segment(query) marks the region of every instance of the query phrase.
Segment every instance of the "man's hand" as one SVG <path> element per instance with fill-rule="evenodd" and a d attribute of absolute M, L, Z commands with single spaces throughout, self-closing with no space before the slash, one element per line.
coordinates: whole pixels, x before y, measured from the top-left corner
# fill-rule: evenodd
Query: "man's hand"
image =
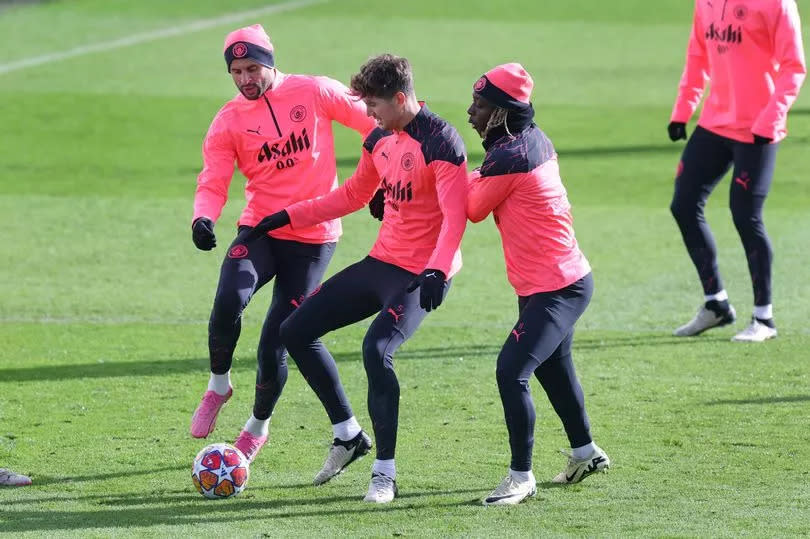
<path fill-rule="evenodd" d="M 208 251 L 212 249 L 216 246 L 216 238 L 213 230 L 214 228 L 214 223 L 209 219 L 205 217 L 199 217 L 192 223 L 192 239 L 196 247 L 201 250 Z"/>
<path fill-rule="evenodd" d="M 754 144 L 757 145 L 765 145 L 769 144 L 774 140 L 771 138 L 762 136 L 755 134 L 753 135 L 754 139 Z"/>
<path fill-rule="evenodd" d="M 685 140 L 687 139 L 686 124 L 682 122 L 670 122 L 667 128 L 669 137 L 673 142 L 681 139 Z"/>
<path fill-rule="evenodd" d="M 378 189 L 373 198 L 369 201 L 368 205 L 370 214 L 377 220 L 382 221 L 383 219 L 385 202 L 384 198 L 385 194 L 385 189 Z"/>
<path fill-rule="evenodd" d="M 290 224 L 290 218 L 285 209 L 265 217 L 250 230 L 245 234 L 244 242 L 247 243 L 259 238 L 271 231 Z"/>
<path fill-rule="evenodd" d="M 420 306 L 428 312 L 437 308 L 442 303 L 447 286 L 446 276 L 442 271 L 435 269 L 424 269 L 410 284 L 405 291 L 409 292 L 413 292 L 416 288 L 420 288 Z"/>

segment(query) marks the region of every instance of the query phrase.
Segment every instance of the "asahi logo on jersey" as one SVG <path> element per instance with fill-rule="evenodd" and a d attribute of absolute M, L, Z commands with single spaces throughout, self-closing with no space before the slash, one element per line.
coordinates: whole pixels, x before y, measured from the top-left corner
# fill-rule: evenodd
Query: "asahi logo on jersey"
<path fill-rule="evenodd" d="M 742 41 L 742 27 L 740 26 L 735 27 L 731 24 L 724 28 L 717 26 L 712 22 L 705 33 L 705 39 L 730 44 L 740 44 Z"/>
<path fill-rule="evenodd" d="M 396 201 L 400 202 L 411 201 L 413 197 L 412 185 L 410 181 L 403 187 L 401 180 L 394 184 L 389 183 L 386 178 L 383 178 L 382 185 L 386 192 L 388 199 L 392 201 Z"/>
<path fill-rule="evenodd" d="M 294 130 L 286 141 L 281 141 L 270 144 L 266 142 L 262 145 L 258 155 L 258 161 L 261 163 L 265 161 L 276 161 L 276 167 L 281 169 L 294 166 L 297 160 L 293 155 L 306 150 L 310 149 L 311 145 L 309 137 L 305 127 L 298 135 Z"/>

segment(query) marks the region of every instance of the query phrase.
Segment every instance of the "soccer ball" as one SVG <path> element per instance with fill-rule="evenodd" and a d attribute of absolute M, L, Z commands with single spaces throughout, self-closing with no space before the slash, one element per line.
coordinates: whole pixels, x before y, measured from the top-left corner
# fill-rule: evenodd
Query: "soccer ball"
<path fill-rule="evenodd" d="M 227 498 L 237 495 L 245 489 L 249 475 L 249 463 L 247 459 L 241 452 L 231 445 L 223 443 L 216 443 L 205 447 L 196 455 L 192 468 L 192 480 L 196 489 L 204 496 L 211 499 Z"/>

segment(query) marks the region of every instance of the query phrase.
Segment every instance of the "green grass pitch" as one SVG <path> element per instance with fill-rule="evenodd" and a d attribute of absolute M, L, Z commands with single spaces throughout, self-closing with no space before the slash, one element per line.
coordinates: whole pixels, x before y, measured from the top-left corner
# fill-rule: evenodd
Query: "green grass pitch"
<path fill-rule="evenodd" d="M 806 90 L 794 107 L 765 215 L 775 249 L 774 300 L 779 339 L 758 346 L 728 342 L 750 313 L 752 297 L 745 259 L 727 208 L 728 178 L 719 186 L 706 211 L 718 239 L 720 268 L 741 321 L 691 341 L 670 337 L 672 329 L 690 317 L 701 301 L 699 285 L 668 209 L 681 144 L 670 144 L 665 129 L 683 63 L 693 4 L 684 0 L 571 0 L 564 2 L 464 0 L 381 3 L 337 0 L 207 26 L 195 31 L 59 58 L 50 55 L 268 6 L 268 0 L 138 0 L 74 0 L 0 6 L 0 464 L 33 476 L 33 487 L 0 490 L 0 535 L 21 536 L 598 536 L 791 536 L 808 534 L 810 518 L 810 308 L 808 143 L 810 139 L 810 92 Z M 207 502 L 192 489 L 189 465 L 203 443 L 188 436 L 189 419 L 207 381 L 206 325 L 223 251 L 243 202 L 241 177 L 234 177 L 230 201 L 217 228 L 220 246 L 213 254 L 194 250 L 188 227 L 202 138 L 215 111 L 235 93 L 220 56 L 225 32 L 253 21 L 265 24 L 275 44 L 281 70 L 329 75 L 344 81 L 372 54 L 391 51 L 411 58 L 418 96 L 457 126 L 466 141 L 471 165 L 478 166 L 484 152 L 465 115 L 473 82 L 495 64 L 520 60 L 534 76 L 537 122 L 555 142 L 574 213 L 577 236 L 594 269 L 596 295 L 578 327 L 574 353 L 596 439 L 614 460 L 611 472 L 562 489 L 547 482 L 566 462 L 556 450 L 567 445 L 560 424 L 536 382 L 532 385 L 538 413 L 534 470 L 539 482 L 538 496 L 514 508 L 483 508 L 479 500 L 500 482 L 509 464 L 507 437 L 494 377 L 495 358 L 516 317 L 516 300 L 506 280 L 499 240 L 492 219 L 469 227 L 463 243 L 465 265 L 445 303 L 396 356 L 402 396 L 397 464 L 401 497 L 385 507 L 372 507 L 360 501 L 369 481 L 370 457 L 353 464 L 343 476 L 319 489 L 309 486 L 326 453 L 331 434 L 326 414 L 292 363 L 289 381 L 272 420 L 270 441 L 252 467 L 248 490 L 233 500 Z M 209 441 L 232 441 L 251 412 L 258 331 L 271 296 L 267 288 L 248 306 L 233 371 L 235 393 Z M 361 423 L 370 428 L 360 347 L 365 323 L 326 336 Z M 364 210 L 349 217 L 329 274 L 367 254 L 378 226 Z M 341 179 L 353 171 L 361 141 L 351 132 L 336 126 Z M 9 71 L 6 66 L 37 56 L 53 60 Z"/>

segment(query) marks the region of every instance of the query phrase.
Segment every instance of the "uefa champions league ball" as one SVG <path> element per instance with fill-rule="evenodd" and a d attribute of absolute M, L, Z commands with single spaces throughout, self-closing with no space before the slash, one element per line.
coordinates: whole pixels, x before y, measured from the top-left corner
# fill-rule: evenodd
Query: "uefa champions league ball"
<path fill-rule="evenodd" d="M 192 480 L 196 489 L 205 497 L 211 499 L 227 498 L 237 495 L 245 489 L 249 475 L 249 463 L 247 459 L 241 452 L 231 445 L 223 443 L 216 443 L 205 447 L 195 457 L 192 468 Z"/>

